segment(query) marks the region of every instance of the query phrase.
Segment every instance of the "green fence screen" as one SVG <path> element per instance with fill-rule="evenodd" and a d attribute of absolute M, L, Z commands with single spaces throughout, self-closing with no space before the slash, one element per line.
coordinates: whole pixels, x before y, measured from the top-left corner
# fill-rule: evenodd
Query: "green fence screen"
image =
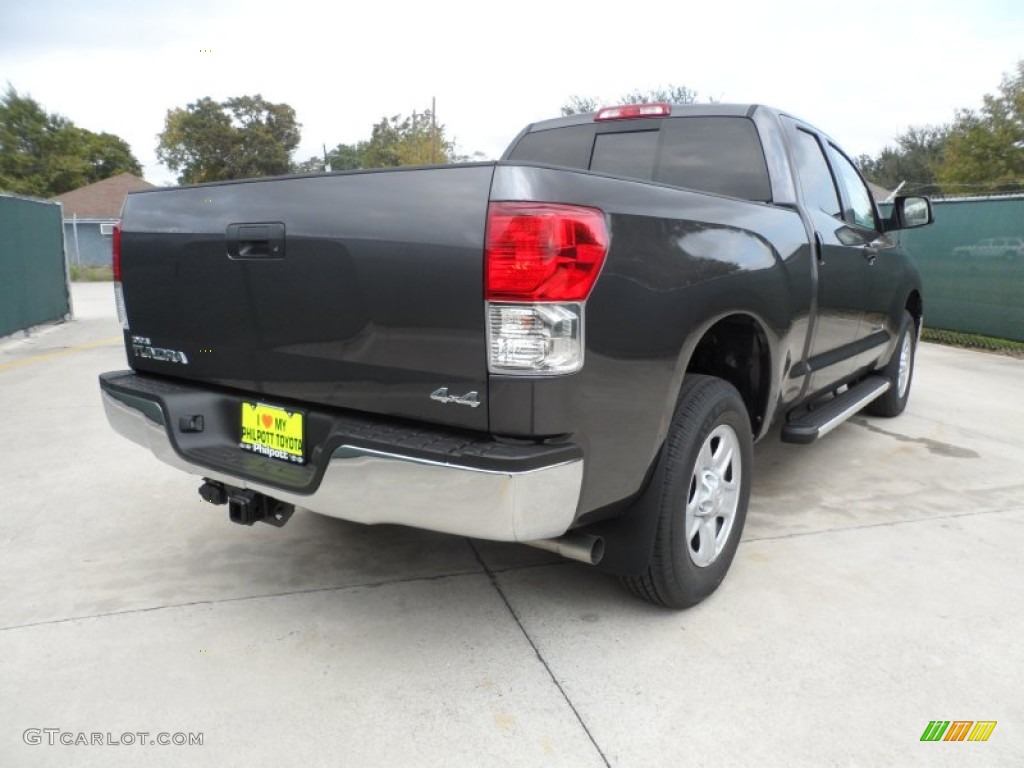
<path fill-rule="evenodd" d="M 924 317 L 926 326 L 1024 342 L 1024 195 L 998 198 L 946 200 L 933 201 L 935 221 L 930 227 L 899 232 L 900 239 L 915 260 L 921 273 L 924 293 Z"/>
<path fill-rule="evenodd" d="M 70 312 L 65 265 L 61 208 L 58 204 L 9 196 L 0 195 L 0 337 L 48 321 L 62 318 Z"/>

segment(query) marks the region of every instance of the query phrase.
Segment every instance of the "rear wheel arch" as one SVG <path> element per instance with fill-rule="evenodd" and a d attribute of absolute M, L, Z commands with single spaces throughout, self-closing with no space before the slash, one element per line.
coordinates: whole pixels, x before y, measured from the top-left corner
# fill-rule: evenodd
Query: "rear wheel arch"
<path fill-rule="evenodd" d="M 772 355 L 767 333 L 762 323 L 752 315 L 736 313 L 718 319 L 703 331 L 687 361 L 684 374 L 697 374 L 716 377 L 727 381 L 740 393 L 750 418 L 752 431 L 756 435 L 761 433 L 769 416 L 768 407 L 772 376 Z"/>
<path fill-rule="evenodd" d="M 689 354 L 683 353 L 678 371 L 679 382 L 666 406 L 665 431 L 648 472 L 636 496 L 622 504 L 616 516 L 582 529 L 605 540 L 605 555 L 599 566 L 603 570 L 623 576 L 637 578 L 648 572 L 662 511 L 660 504 L 667 445 L 672 435 L 672 423 L 689 391 L 700 382 L 717 379 L 729 385 L 739 397 L 748 420 L 747 426 L 753 440 L 763 433 L 766 423 L 771 417 L 768 406 L 771 398 L 773 355 L 771 337 L 760 319 L 745 313 L 732 313 L 709 320 L 692 338 Z M 748 474 L 753 464 L 747 461 Z"/>

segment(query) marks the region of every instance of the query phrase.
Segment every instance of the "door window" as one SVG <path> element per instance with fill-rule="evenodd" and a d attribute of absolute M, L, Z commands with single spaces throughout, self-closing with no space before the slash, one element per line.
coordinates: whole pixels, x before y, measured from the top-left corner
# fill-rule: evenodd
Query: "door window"
<path fill-rule="evenodd" d="M 837 190 L 822 149 L 815 136 L 801 129 L 797 129 L 794 149 L 797 171 L 806 207 L 822 211 L 831 216 L 839 216 L 841 207 Z"/>
<path fill-rule="evenodd" d="M 875 216 L 874 205 L 869 191 L 853 164 L 833 145 L 833 156 L 840 183 L 845 191 L 848 203 L 848 207 L 843 211 L 843 218 L 849 223 L 868 229 L 878 229 Z"/>

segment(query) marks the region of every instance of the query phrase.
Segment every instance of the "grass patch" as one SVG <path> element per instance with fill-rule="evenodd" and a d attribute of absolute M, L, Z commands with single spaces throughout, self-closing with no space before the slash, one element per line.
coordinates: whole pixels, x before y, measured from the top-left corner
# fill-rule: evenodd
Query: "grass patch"
<path fill-rule="evenodd" d="M 112 266 L 105 265 L 97 266 L 81 266 L 71 265 L 71 280 L 77 282 L 89 282 L 112 281 L 113 277 L 112 270 Z"/>
<path fill-rule="evenodd" d="M 1018 358 L 1024 358 L 1024 342 L 998 338 L 963 332 L 926 327 L 923 329 L 922 336 L 923 340 L 956 347 L 978 349 L 996 352 Z"/>

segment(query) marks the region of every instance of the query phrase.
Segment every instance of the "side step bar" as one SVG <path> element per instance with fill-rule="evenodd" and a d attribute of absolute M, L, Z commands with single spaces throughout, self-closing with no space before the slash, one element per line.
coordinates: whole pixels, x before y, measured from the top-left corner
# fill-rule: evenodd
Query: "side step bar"
<path fill-rule="evenodd" d="M 884 394 L 890 387 L 890 381 L 880 376 L 871 376 L 836 397 L 788 422 L 782 429 L 781 438 L 784 443 L 809 444 L 822 437 L 859 411 L 869 403 Z"/>

